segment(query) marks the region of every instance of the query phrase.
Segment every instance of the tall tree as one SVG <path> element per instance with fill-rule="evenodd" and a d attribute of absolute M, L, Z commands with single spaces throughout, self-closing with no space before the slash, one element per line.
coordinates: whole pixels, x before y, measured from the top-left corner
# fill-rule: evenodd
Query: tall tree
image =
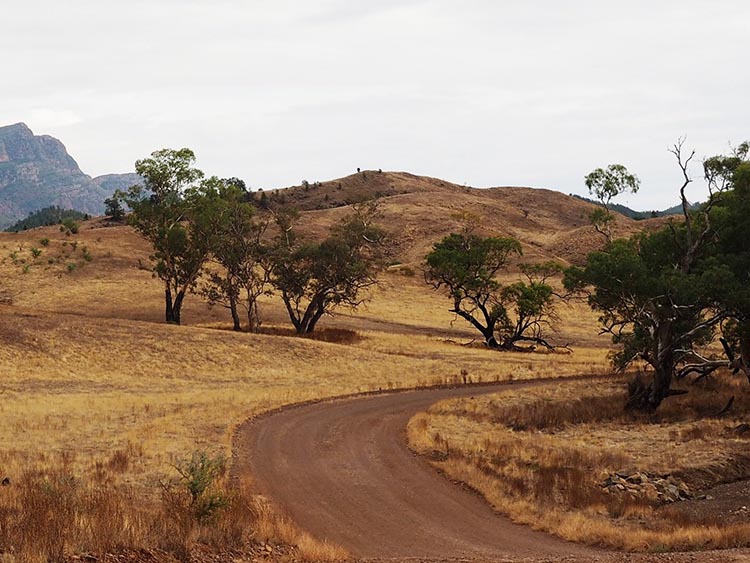
<path fill-rule="evenodd" d="M 713 228 L 711 222 L 711 211 L 718 198 L 713 195 L 699 211 L 693 212 L 686 196 L 686 188 L 692 181 L 688 167 L 695 153 L 685 156 L 682 139 L 669 150 L 675 157 L 682 176 L 682 183 L 679 190 L 683 212 L 683 222 L 670 221 L 667 226 L 656 232 L 639 234 L 628 240 L 611 240 L 604 250 L 590 254 L 584 268 L 571 268 L 566 273 L 565 284 L 568 289 L 585 293 L 592 309 L 599 312 L 603 331 L 610 334 L 619 349 L 613 358 L 616 366 L 623 369 L 635 361 L 643 360 L 654 369 L 650 383 L 638 378 L 630 382 L 628 406 L 640 410 L 655 410 L 667 396 L 675 394 L 672 383 L 677 367 L 702 357 L 696 348 L 710 341 L 716 326 L 727 317 L 726 311 L 715 307 L 715 281 L 723 277 L 723 266 L 705 261 L 712 251 Z"/>
<path fill-rule="evenodd" d="M 235 179 L 224 180 L 212 179 L 209 186 L 205 186 L 206 196 L 210 202 L 211 213 L 215 214 L 215 226 L 211 253 L 220 270 L 209 272 L 208 278 L 201 291 L 211 305 L 220 305 L 230 309 L 235 332 L 241 330 L 239 309 L 243 309 L 247 322 L 247 329 L 251 332 L 257 332 L 260 327 L 260 318 L 257 301 L 260 296 L 269 292 L 271 265 L 271 252 L 269 246 L 263 242 L 263 235 L 267 227 L 267 220 L 255 221 L 253 206 L 249 202 L 251 198 L 242 181 Z"/>
<path fill-rule="evenodd" d="M 640 179 L 635 175 L 630 173 L 625 166 L 618 164 L 610 164 L 606 169 L 598 168 L 594 170 L 585 177 L 585 182 L 590 194 L 596 197 L 602 207 L 593 211 L 590 216 L 591 221 L 597 231 L 605 237 L 608 241 L 612 241 L 612 227 L 615 217 L 610 208 L 611 201 L 616 197 L 626 192 L 636 193 L 640 186 Z"/>
<path fill-rule="evenodd" d="M 715 253 L 708 261 L 708 268 L 724 267 L 724 275 L 715 279 L 714 292 L 717 309 L 726 312 L 727 319 L 722 326 L 722 343 L 727 354 L 729 367 L 736 373 L 741 372 L 750 380 L 750 222 L 750 163 L 747 159 L 750 151 L 750 144 L 744 142 L 734 149 L 730 155 L 712 157 L 704 161 L 704 173 L 715 202 L 711 215 L 711 221 L 716 236 Z M 703 362 L 703 374 L 720 364 L 714 362 Z M 695 364 L 700 367 L 700 361 Z"/>
<path fill-rule="evenodd" d="M 201 203 L 201 192 L 192 186 L 203 177 L 203 173 L 194 167 L 195 155 L 190 149 L 184 148 L 179 150 L 165 149 L 153 152 L 149 158 L 138 160 L 135 164 L 136 171 L 143 179 L 144 185 L 132 186 L 123 197 L 131 212 L 128 222 L 152 245 L 151 270 L 164 284 L 165 304 L 165 318 L 168 323 L 180 324 L 182 305 L 187 292 L 194 288 L 210 250 L 210 227 L 205 222 L 206 217 L 196 212 Z"/>

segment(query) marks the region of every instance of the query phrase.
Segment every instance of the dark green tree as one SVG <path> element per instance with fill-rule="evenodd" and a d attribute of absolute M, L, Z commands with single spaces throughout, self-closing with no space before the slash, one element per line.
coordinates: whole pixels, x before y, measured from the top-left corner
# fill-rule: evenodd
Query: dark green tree
<path fill-rule="evenodd" d="M 268 222 L 263 220 L 255 221 L 254 208 L 249 202 L 251 198 L 241 181 L 234 179 L 224 180 L 212 179 L 204 185 L 204 191 L 210 208 L 215 217 L 215 225 L 211 254 L 220 269 L 210 272 L 201 291 L 211 305 L 220 305 L 230 309 L 235 332 L 241 330 L 240 309 L 244 310 L 248 330 L 255 333 L 261 327 L 257 301 L 260 296 L 269 292 L 271 265 L 271 249 L 262 241 Z"/>
<path fill-rule="evenodd" d="M 199 213 L 202 202 L 202 192 L 193 185 L 203 177 L 203 173 L 194 167 L 195 155 L 190 149 L 184 148 L 179 150 L 167 149 L 156 151 L 148 158 L 135 162 L 135 170 L 143 179 L 144 185 L 132 186 L 122 198 L 131 210 L 128 223 L 152 245 L 151 270 L 164 284 L 165 300 L 165 320 L 170 323 L 180 324 L 182 305 L 187 292 L 194 289 L 210 251 L 211 233 L 210 214 Z"/>
<path fill-rule="evenodd" d="M 105 210 L 105 215 L 113 221 L 117 222 L 122 221 L 125 216 L 125 211 L 122 205 L 122 199 L 125 195 L 118 189 L 111 197 L 104 200 Z"/>
<path fill-rule="evenodd" d="M 386 240 L 384 231 L 372 222 L 377 212 L 377 205 L 354 206 L 354 213 L 333 228 L 329 236 L 323 241 L 298 244 L 293 227 L 294 214 L 282 211 L 276 215 L 279 234 L 275 251 L 272 282 L 281 295 L 291 321 L 297 333 L 301 335 L 312 333 L 324 314 L 331 314 L 334 309 L 341 306 L 356 307 L 363 302 L 362 291 L 378 283 L 376 275 L 382 265 Z"/>
<path fill-rule="evenodd" d="M 508 350 L 519 349 L 519 343 L 526 342 L 552 349 L 544 334 L 545 330 L 555 318 L 554 307 L 556 297 L 552 287 L 548 282 L 550 277 L 560 272 L 560 267 L 551 262 L 537 265 L 520 265 L 526 279 L 504 286 L 496 278 L 512 256 L 521 254 L 521 245 L 516 239 L 497 237 L 482 237 L 473 233 L 472 225 L 465 221 L 468 226 L 462 234 L 453 233 L 434 245 L 433 249 L 425 258 L 425 279 L 434 289 L 447 291 L 453 302 L 453 308 L 449 310 L 468 322 L 481 333 L 488 347 Z"/>
<path fill-rule="evenodd" d="M 446 290 L 453 301 L 453 307 L 450 311 L 466 320 L 482 334 L 487 345 L 492 348 L 500 347 L 495 335 L 498 321 L 507 316 L 500 294 L 502 287 L 495 277 L 505 267 L 511 255 L 521 255 L 521 246 L 517 240 L 510 238 L 492 237 L 484 238 L 470 232 L 459 234 L 453 233 L 434 245 L 433 249 L 425 258 L 425 280 L 436 290 Z"/>
<path fill-rule="evenodd" d="M 723 272 L 722 276 L 717 275 L 713 286 L 716 309 L 725 313 L 727 318 L 722 325 L 722 343 L 728 358 L 728 366 L 736 373 L 741 372 L 750 380 L 750 222 L 750 163 L 747 159 L 750 146 L 746 141 L 733 150 L 731 155 L 710 157 L 704 161 L 704 172 L 714 203 L 710 218 L 715 234 L 715 254 L 706 261 L 704 268 Z M 721 366 L 718 361 L 701 362 L 699 358 L 693 371 L 703 375 Z"/>
<path fill-rule="evenodd" d="M 727 316 L 726 310 L 717 306 L 717 280 L 727 283 L 726 268 L 715 260 L 709 260 L 713 252 L 714 231 L 710 218 L 717 198 L 713 197 L 697 211 L 692 210 L 685 193 L 686 188 L 692 181 L 688 169 L 695 152 L 684 158 L 682 138 L 671 150 L 677 161 L 684 181 L 679 190 L 683 212 L 683 222 L 673 221 L 657 232 L 639 234 L 628 240 L 611 240 L 604 250 L 590 254 L 584 268 L 573 267 L 567 271 L 564 282 L 567 289 L 585 294 L 592 309 L 599 312 L 603 332 L 609 333 L 618 349 L 613 356 L 615 366 L 622 369 L 637 361 L 644 361 L 654 369 L 650 382 L 637 377 L 629 383 L 628 407 L 640 410 L 654 410 L 669 396 L 677 393 L 671 386 L 677 370 L 703 357 L 697 349 L 712 339 L 716 328 Z"/>

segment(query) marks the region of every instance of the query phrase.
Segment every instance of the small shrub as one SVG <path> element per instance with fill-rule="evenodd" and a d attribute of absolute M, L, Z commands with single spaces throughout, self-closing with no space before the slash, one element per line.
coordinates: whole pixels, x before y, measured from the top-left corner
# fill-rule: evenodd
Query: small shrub
<path fill-rule="evenodd" d="M 45 238 L 40 239 L 39 244 L 40 242 L 41 246 L 46 247 L 49 245 L 50 241 L 50 239 L 45 237 Z"/>
<path fill-rule="evenodd" d="M 24 274 L 28 273 L 30 269 L 30 264 L 25 264 L 22 270 Z"/>
<path fill-rule="evenodd" d="M 68 272 L 71 273 L 77 268 L 77 264 L 73 262 L 69 263 L 68 263 L 66 267 Z"/>
<path fill-rule="evenodd" d="M 38 258 L 42 253 L 42 250 L 38 248 L 34 247 L 32 247 L 31 250 L 31 252 L 34 258 Z"/>
<path fill-rule="evenodd" d="M 65 218 L 60 226 L 60 231 L 65 233 L 66 235 L 75 234 L 79 233 L 79 223 L 71 218 Z"/>
<path fill-rule="evenodd" d="M 92 255 L 91 255 L 89 250 L 88 247 L 84 246 L 83 248 L 82 246 L 82 253 L 83 259 L 87 262 L 91 262 L 93 259 Z"/>
<path fill-rule="evenodd" d="M 217 488 L 219 479 L 225 474 L 226 464 L 223 456 L 209 457 L 205 452 L 195 451 L 189 460 L 184 461 L 175 467 L 180 476 L 179 484 L 189 495 L 189 509 L 197 522 L 203 523 L 213 518 L 217 512 L 227 505 L 227 499 L 225 494 Z"/>

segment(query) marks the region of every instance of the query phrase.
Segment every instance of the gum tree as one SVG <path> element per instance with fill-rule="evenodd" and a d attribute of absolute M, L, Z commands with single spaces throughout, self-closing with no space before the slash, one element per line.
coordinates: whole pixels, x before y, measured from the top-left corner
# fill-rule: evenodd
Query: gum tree
<path fill-rule="evenodd" d="M 179 150 L 165 149 L 153 152 L 149 158 L 138 160 L 135 164 L 136 171 L 143 179 L 144 184 L 132 186 L 122 198 L 130 209 L 129 222 L 152 246 L 150 271 L 164 283 L 165 307 L 165 320 L 169 323 L 180 324 L 182 304 L 188 291 L 194 288 L 210 251 L 210 230 L 204 219 L 196 210 L 200 205 L 201 193 L 193 185 L 203 177 L 203 173 L 194 167 L 195 155 L 190 149 L 184 148 Z"/>
<path fill-rule="evenodd" d="M 590 306 L 599 313 L 602 331 L 611 335 L 617 350 L 613 357 L 614 366 L 622 369 L 638 361 L 645 361 L 654 370 L 649 382 L 637 377 L 629 383 L 628 407 L 639 410 L 654 411 L 667 397 L 679 393 L 671 388 L 679 369 L 703 361 L 699 348 L 711 341 L 718 326 L 730 316 L 727 308 L 719 305 L 718 286 L 728 284 L 727 268 L 715 256 L 716 231 L 712 223 L 713 210 L 727 186 L 709 183 L 710 195 L 708 202 L 697 211 L 692 211 L 686 195 L 686 188 L 693 181 L 688 170 L 695 151 L 685 156 L 682 139 L 669 150 L 675 157 L 682 176 L 682 184 L 679 190 L 683 214 L 682 221 L 671 221 L 663 228 L 653 233 L 642 233 L 630 238 L 610 241 L 604 249 L 590 254 L 584 268 L 572 267 L 566 273 L 564 283 L 568 289 L 586 295 Z"/>
<path fill-rule="evenodd" d="M 381 266 L 387 241 L 383 230 L 373 222 L 377 212 L 377 204 L 361 204 L 353 207 L 354 212 L 333 228 L 327 238 L 320 242 L 298 243 L 293 227 L 294 214 L 282 211 L 276 215 L 279 233 L 273 259 L 272 283 L 280 293 L 291 321 L 297 333 L 303 335 L 313 332 L 322 317 L 340 306 L 357 307 L 365 300 L 361 292 L 377 283 L 376 275 Z"/>

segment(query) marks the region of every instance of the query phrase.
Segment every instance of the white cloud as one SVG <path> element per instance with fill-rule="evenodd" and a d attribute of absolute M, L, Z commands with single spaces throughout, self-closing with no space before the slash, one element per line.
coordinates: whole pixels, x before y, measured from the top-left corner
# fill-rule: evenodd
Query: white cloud
<path fill-rule="evenodd" d="M 486 0 L 425 0 L 403 1 L 325 0 L 313 3 L 296 0 L 137 0 L 127 3 L 110 0 L 33 0 L 4 7 L 0 50 L 5 51 L 2 124 L 26 120 L 35 132 L 59 136 L 88 174 L 132 169 L 133 161 L 162 146 L 192 146 L 206 172 L 243 177 L 251 184 L 271 187 L 346 174 L 358 166 L 406 169 L 475 185 L 537 185 L 581 193 L 583 175 L 598 166 L 621 161 L 643 178 L 643 189 L 630 202 L 645 209 L 673 204 L 678 172 L 665 148 L 684 133 L 702 156 L 725 150 L 727 141 L 744 141 L 750 110 L 745 100 L 750 78 L 742 71 L 750 4 L 736 0 L 715 4 L 701 0 L 613 3 L 582 0 L 523 3 Z"/>

